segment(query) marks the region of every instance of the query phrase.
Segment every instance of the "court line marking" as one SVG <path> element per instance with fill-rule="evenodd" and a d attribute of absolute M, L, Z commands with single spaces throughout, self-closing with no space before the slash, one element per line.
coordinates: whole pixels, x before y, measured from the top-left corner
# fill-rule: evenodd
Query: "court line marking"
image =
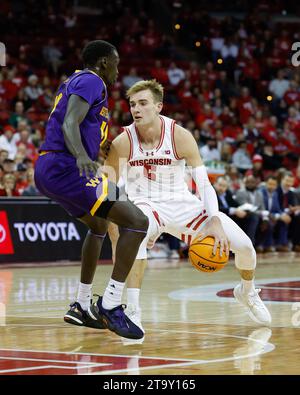
<path fill-rule="evenodd" d="M 182 363 L 177 364 L 161 365 L 148 367 L 123 369 L 108 371 L 89 373 L 91 375 L 101 375 L 113 373 L 119 373 L 146 370 L 151 370 L 159 368 L 173 367 L 174 368 L 186 366 L 198 365 L 204 365 L 210 363 L 216 363 L 233 361 L 237 360 L 250 358 L 261 355 L 272 351 L 276 348 L 266 347 L 269 345 L 274 346 L 267 342 L 265 349 L 257 351 L 258 352 L 243 355 L 239 356 L 234 356 L 220 359 L 210 360 L 200 360 L 192 362 Z"/>
<path fill-rule="evenodd" d="M 51 365 L 47 366 L 48 365 L 40 365 L 42 366 L 31 367 L 25 368 L 27 367 L 21 368 L 12 369 L 2 370 L 0 372 L 1 374 L 21 371 L 26 371 L 39 370 L 46 369 L 51 367 Z"/>
<path fill-rule="evenodd" d="M 62 328 L 66 328 L 75 330 L 80 328 L 87 329 L 91 332 L 92 329 L 97 331 L 100 329 L 94 328 L 90 328 L 83 326 L 75 328 L 74 324 L 72 327 L 68 324 L 67 325 L 63 324 L 30 324 L 8 323 L 6 321 L 5 325 L 0 325 L 0 328 L 5 326 L 10 328 L 17 327 L 43 327 Z M 153 324 L 168 323 L 173 324 L 182 323 L 182 320 L 164 320 L 154 321 L 150 319 L 146 319 L 142 321 L 145 323 L 155 323 Z M 27 318 L 50 319 L 59 319 L 62 317 L 44 317 L 28 316 L 10 315 L 5 318 Z M 187 324 L 204 325 L 202 324 L 208 325 L 212 325 L 219 326 L 223 324 L 218 323 L 203 323 L 203 321 L 183 321 Z M 253 326 L 253 322 L 250 322 L 250 324 L 244 323 L 230 323 L 230 326 L 235 327 L 245 326 L 249 327 Z M 244 313 L 242 312 L 238 315 L 247 318 L 249 317 L 246 311 Z M 288 326 L 282 326 L 278 324 L 276 327 L 280 327 L 289 328 Z M 147 331 L 155 331 L 155 329 L 147 329 Z M 107 329 L 103 329 L 104 332 Z M 240 307 L 242 306 L 237 306 Z"/>
<path fill-rule="evenodd" d="M 49 369 L 66 369 L 73 370 L 82 369 L 86 369 L 94 367 L 102 367 L 103 365 L 96 364 L 92 366 L 78 366 L 70 367 L 66 366 L 50 365 L 44 365 L 32 367 L 24 368 L 18 368 L 12 369 L 0 370 L 0 374 L 9 373 L 20 371 L 36 370 Z"/>
<path fill-rule="evenodd" d="M 249 337 L 234 335 L 214 333 L 194 331 L 182 331 L 174 330 L 158 329 L 152 331 L 156 332 L 170 332 L 185 333 L 201 335 L 201 334 L 213 336 L 228 337 L 254 341 L 259 344 L 263 344 L 265 349 L 259 350 L 253 354 L 245 354 L 247 355 L 237 357 L 235 356 L 212 360 L 186 359 L 177 358 L 161 357 L 134 356 L 130 355 L 106 354 L 89 353 L 67 352 L 36 350 L 12 349 L 5 349 L 1 348 L 0 350 L 7 351 L 32 352 L 41 353 L 45 352 L 49 353 L 66 354 L 70 355 L 74 354 L 83 355 L 119 357 L 132 358 L 132 357 L 148 359 L 157 359 L 161 360 L 164 359 L 166 360 L 185 361 L 185 363 L 198 363 L 202 364 L 209 363 L 216 363 L 244 358 L 248 358 L 254 356 L 261 355 L 272 351 L 275 349 L 275 345 L 269 342 L 265 343 L 258 339 L 254 339 Z M 121 371 L 127 371 L 127 369 Z M 160 365 L 161 367 L 164 365 Z"/>
<path fill-rule="evenodd" d="M 72 352 L 74 351 L 68 352 L 58 351 L 36 350 L 18 349 L 14 349 L 0 348 L 0 354 L 2 350 L 3 351 L 20 352 L 42 353 L 59 354 L 76 355 L 98 356 L 111 357 L 134 358 L 152 359 L 163 360 L 171 360 L 178 361 L 191 362 L 195 362 L 199 360 L 197 359 L 178 358 L 166 357 L 158 357 L 133 355 L 119 354 L 102 354 L 98 353 L 76 352 Z"/>
<path fill-rule="evenodd" d="M 216 294 L 227 289 L 232 289 L 236 286 L 237 282 L 225 282 L 223 283 L 216 283 L 205 285 L 194 286 L 186 288 L 180 289 L 175 290 L 168 293 L 168 297 L 173 300 L 181 301 L 214 302 L 223 303 L 221 302 L 232 303 L 236 303 L 235 298 L 233 297 L 221 297 Z M 270 289 L 272 287 L 264 287 L 270 283 L 286 282 L 295 281 L 300 281 L 300 277 L 280 277 L 278 278 L 271 278 L 261 279 L 256 281 L 255 287 L 258 288 Z M 291 305 L 296 301 L 274 301 L 264 300 L 264 304 L 277 305 Z M 296 287 L 291 289 L 296 290 Z M 281 287 L 278 288 L 282 289 Z"/>
<path fill-rule="evenodd" d="M 73 364 L 92 365 L 96 364 L 94 362 L 82 361 L 76 361 L 58 360 L 44 359 L 36 358 L 38 359 L 33 358 L 29 358 L 23 357 L 25 358 L 13 357 L 0 357 L 0 359 L 5 360 L 21 360 L 28 361 L 47 362 Z M 112 365 L 109 363 L 98 363 L 95 365 L 103 366 Z M 1 369 L 0 371 L 1 373 Z"/>

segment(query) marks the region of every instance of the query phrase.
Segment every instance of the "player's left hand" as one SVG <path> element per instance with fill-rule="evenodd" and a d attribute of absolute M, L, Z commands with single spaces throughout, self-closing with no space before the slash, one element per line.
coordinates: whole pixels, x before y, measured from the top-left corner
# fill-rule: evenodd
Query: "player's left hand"
<path fill-rule="evenodd" d="M 215 241 L 213 249 L 213 255 L 216 255 L 217 249 L 220 243 L 220 256 L 224 255 L 223 254 L 224 250 L 227 257 L 229 254 L 229 241 L 225 233 L 220 220 L 218 217 L 212 217 L 206 224 L 203 228 L 201 232 L 197 236 L 197 240 L 201 240 L 208 236 L 214 237 Z"/>
<path fill-rule="evenodd" d="M 110 148 L 110 147 L 112 143 L 113 142 L 107 139 L 103 144 L 101 144 L 100 148 L 101 152 L 101 156 L 105 159 L 107 158 Z"/>

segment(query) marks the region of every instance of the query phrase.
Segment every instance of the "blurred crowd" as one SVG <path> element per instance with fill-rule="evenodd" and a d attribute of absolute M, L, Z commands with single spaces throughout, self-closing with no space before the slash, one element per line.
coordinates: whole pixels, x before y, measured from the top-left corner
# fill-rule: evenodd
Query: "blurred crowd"
<path fill-rule="evenodd" d="M 132 84 L 142 79 L 155 78 L 163 84 L 165 91 L 163 114 L 174 119 L 193 133 L 218 194 L 221 209 L 230 215 L 250 235 L 258 251 L 300 249 L 300 242 L 298 234 L 300 213 L 299 189 L 300 185 L 300 69 L 291 65 L 292 43 L 299 40 L 298 23 L 277 16 L 286 14 L 284 2 L 254 1 L 250 7 L 238 2 L 239 17 L 228 16 L 218 0 L 215 6 L 219 16 L 208 12 L 210 5 L 205 1 L 198 2 L 166 1 L 156 17 L 154 2 L 113 0 L 98 8 L 92 0 L 82 13 L 69 1 L 20 1 L 10 2 L 5 0 L 0 3 L 0 35 L 7 48 L 6 67 L 0 68 L 0 196 L 35 196 L 40 195 L 33 182 L 34 167 L 58 86 L 70 74 L 81 67 L 80 50 L 91 39 L 105 39 L 116 45 L 121 57 L 119 81 L 111 88 L 109 96 L 110 125 L 109 138 L 113 139 L 131 119 L 125 92 Z M 293 18 L 297 16 L 298 9 L 294 3 Z M 162 17 L 168 21 L 164 27 L 161 23 Z"/>

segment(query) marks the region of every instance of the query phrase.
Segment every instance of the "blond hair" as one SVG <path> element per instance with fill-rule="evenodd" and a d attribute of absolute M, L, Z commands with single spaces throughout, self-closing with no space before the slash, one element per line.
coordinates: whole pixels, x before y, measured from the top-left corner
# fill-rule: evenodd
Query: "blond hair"
<path fill-rule="evenodd" d="M 155 103 L 159 102 L 163 102 L 164 89 L 162 85 L 154 79 L 150 80 L 144 80 L 136 82 L 133 86 L 128 89 L 126 93 L 126 96 L 128 99 L 134 94 L 144 90 L 150 90 L 152 94 Z"/>

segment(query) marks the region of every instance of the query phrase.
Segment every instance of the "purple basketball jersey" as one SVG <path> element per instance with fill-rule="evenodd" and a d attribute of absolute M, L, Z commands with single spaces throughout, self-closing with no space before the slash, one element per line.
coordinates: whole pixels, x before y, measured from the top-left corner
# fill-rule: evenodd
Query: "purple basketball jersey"
<path fill-rule="evenodd" d="M 79 96 L 89 103 L 90 108 L 85 118 L 80 125 L 81 140 L 87 153 L 92 160 L 97 160 L 101 141 L 103 136 L 107 134 L 108 122 L 108 115 L 107 92 L 105 84 L 101 78 L 93 72 L 86 69 L 74 73 L 60 85 L 55 100 L 54 108 L 50 114 L 46 130 L 46 138 L 39 151 L 57 151 L 70 153 L 65 143 L 62 128 L 69 98 L 73 94 Z"/>

